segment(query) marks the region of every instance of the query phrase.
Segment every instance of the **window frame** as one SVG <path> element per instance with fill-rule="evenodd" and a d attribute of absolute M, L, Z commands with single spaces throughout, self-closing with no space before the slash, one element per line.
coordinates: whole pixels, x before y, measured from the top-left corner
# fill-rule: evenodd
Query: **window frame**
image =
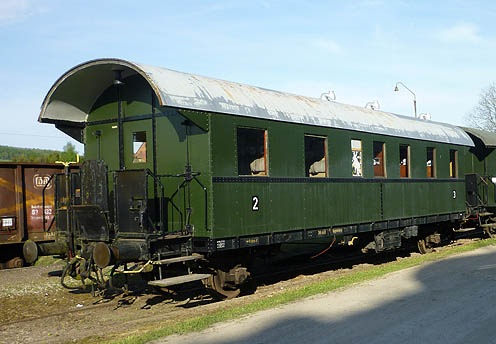
<path fill-rule="evenodd" d="M 252 177 L 269 177 L 268 151 L 268 129 L 266 128 L 253 127 L 243 126 L 236 126 L 236 149 L 237 175 L 243 177 L 251 176 Z M 264 150 L 263 156 L 264 160 L 264 172 L 255 174 L 252 173 L 248 174 L 240 174 L 239 159 L 239 129 L 250 130 L 255 130 L 262 131 L 264 140 L 263 146 Z M 256 158 L 259 159 L 261 158 Z"/>
<path fill-rule="evenodd" d="M 436 159 L 437 153 L 436 155 L 437 150 L 436 147 L 426 147 L 426 174 L 427 178 L 437 178 L 437 157 Z M 431 170 L 431 175 L 428 174 L 428 168 L 429 166 L 427 164 L 429 160 L 429 158 L 428 153 L 430 148 L 432 151 Z"/>
<path fill-rule="evenodd" d="M 131 162 L 134 164 L 143 164 L 148 162 L 148 156 L 147 131 L 145 130 L 140 130 L 138 131 L 133 131 L 132 133 L 131 158 Z M 137 155 L 140 150 L 143 146 L 144 144 L 144 160 L 140 161 L 136 161 L 138 160 Z M 144 134 L 144 141 L 137 141 L 137 134 Z M 135 143 L 141 143 L 140 147 L 135 151 Z"/>
<path fill-rule="evenodd" d="M 411 146 L 408 144 L 399 144 L 400 164 L 400 178 L 411 178 Z M 402 147 L 406 147 L 406 172 L 406 176 L 402 176 L 401 170 L 402 162 L 401 155 L 401 151 Z"/>
<path fill-rule="evenodd" d="M 458 150 L 452 149 L 450 149 L 449 152 L 449 174 L 450 178 L 454 178 L 454 179 L 458 178 Z M 454 153 L 453 156 L 453 161 L 452 158 L 452 153 Z M 453 166 L 454 163 L 454 168 Z"/>
<path fill-rule="evenodd" d="M 359 178 L 363 178 L 363 143 L 361 139 L 353 139 L 353 137 L 350 141 L 352 155 L 351 156 L 351 171 L 352 177 Z M 359 164 L 360 162 L 360 174 L 353 174 L 353 163 L 354 153 L 352 152 L 359 152 L 359 155 L 358 155 L 360 159 Z M 358 149 L 354 148 L 353 145 L 354 142 L 359 142 L 360 144 L 360 148 Z"/>
<path fill-rule="evenodd" d="M 386 143 L 381 141 L 373 141 L 372 145 L 373 166 L 374 179 L 375 178 L 387 178 L 386 159 Z M 379 154 L 382 153 L 382 159 L 380 160 L 382 172 L 380 175 L 376 175 L 376 166 L 375 164 L 376 156 L 375 152 L 376 144 L 380 144 L 381 145 L 381 149 Z"/>
<path fill-rule="evenodd" d="M 304 163 L 305 169 L 304 173 L 306 178 L 328 178 L 329 174 L 328 169 L 328 140 L 327 136 L 323 135 L 305 134 L 304 135 Z M 325 168 L 324 177 L 316 175 L 314 176 L 311 175 L 308 168 L 307 167 L 307 158 L 306 143 L 306 139 L 307 137 L 312 138 L 322 139 L 324 144 L 324 166 Z M 318 160 L 313 162 L 314 163 L 318 162 Z M 309 167 L 312 165 L 310 163 Z"/>

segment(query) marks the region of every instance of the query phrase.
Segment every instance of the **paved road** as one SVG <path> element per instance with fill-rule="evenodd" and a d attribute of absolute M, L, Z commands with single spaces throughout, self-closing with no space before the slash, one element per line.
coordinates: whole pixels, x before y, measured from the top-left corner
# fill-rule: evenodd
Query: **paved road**
<path fill-rule="evenodd" d="M 182 336 L 171 336 L 154 343 L 193 343 L 197 344 L 218 343 L 244 343 L 249 344 L 272 343 L 298 344 L 303 343 L 351 343 L 355 344 L 392 343 L 496 343 L 496 247 L 488 247 L 440 261 L 390 274 L 384 278 L 364 283 L 349 289 L 318 296 L 272 310 L 260 312 L 242 319 L 218 325 L 203 332 Z"/>

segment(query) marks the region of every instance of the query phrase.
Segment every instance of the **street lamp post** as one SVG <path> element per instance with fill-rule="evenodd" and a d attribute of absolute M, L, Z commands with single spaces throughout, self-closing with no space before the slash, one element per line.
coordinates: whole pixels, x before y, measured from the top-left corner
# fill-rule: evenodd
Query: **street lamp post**
<path fill-rule="evenodd" d="M 413 95 L 414 99 L 413 98 L 414 110 L 414 115 L 416 119 L 417 117 L 416 100 L 416 96 L 414 92 L 409 89 L 406 85 L 401 82 L 397 82 L 395 86 L 394 91 L 399 91 L 398 86 L 398 85 L 402 85 L 405 88 Z"/>

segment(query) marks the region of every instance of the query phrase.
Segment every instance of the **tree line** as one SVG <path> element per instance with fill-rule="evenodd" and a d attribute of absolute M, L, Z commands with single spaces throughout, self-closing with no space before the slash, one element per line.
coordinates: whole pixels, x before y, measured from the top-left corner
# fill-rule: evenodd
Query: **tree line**
<path fill-rule="evenodd" d="M 496 84 L 492 83 L 481 91 L 477 105 L 465 116 L 465 121 L 467 125 L 474 128 L 486 130 L 496 132 Z"/>
<path fill-rule="evenodd" d="M 57 161 L 74 162 L 77 158 L 77 152 L 74 145 L 69 142 L 64 146 L 62 151 L 31 148 L 23 148 L 0 145 L 0 161 L 27 162 L 52 163 Z"/>

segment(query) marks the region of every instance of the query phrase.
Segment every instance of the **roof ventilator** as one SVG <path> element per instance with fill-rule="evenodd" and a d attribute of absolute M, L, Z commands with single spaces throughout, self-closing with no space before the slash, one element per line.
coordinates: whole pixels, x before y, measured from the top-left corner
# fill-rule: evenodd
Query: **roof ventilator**
<path fill-rule="evenodd" d="M 431 120 L 431 115 L 428 111 L 427 113 L 423 113 L 419 115 L 419 118 L 422 120 Z"/>
<path fill-rule="evenodd" d="M 336 99 L 335 91 L 331 90 L 327 93 L 322 93 L 320 98 L 323 100 L 331 101 L 335 101 Z"/>
<path fill-rule="evenodd" d="M 380 109 L 380 105 L 378 101 L 379 100 L 375 100 L 372 102 L 367 102 L 365 106 L 365 108 L 373 110 L 378 110 Z"/>

